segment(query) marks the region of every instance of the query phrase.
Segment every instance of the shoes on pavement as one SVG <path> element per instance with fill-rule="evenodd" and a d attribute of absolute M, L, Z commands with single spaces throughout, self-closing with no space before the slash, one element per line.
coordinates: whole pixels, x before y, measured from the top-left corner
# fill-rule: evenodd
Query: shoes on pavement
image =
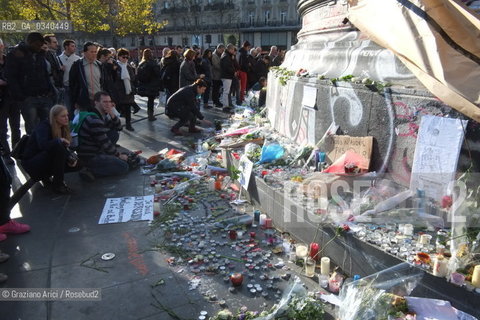
<path fill-rule="evenodd" d="M 133 127 L 130 125 L 126 125 L 126 129 L 129 131 L 133 131 L 131 132 L 135 131 Z"/>
<path fill-rule="evenodd" d="M 183 133 L 179 130 L 181 129 L 175 128 L 172 127 L 171 130 L 172 134 L 173 132 L 175 136 L 183 136 Z"/>
<path fill-rule="evenodd" d="M 214 108 L 207 103 L 205 104 L 204 105 L 204 109 L 209 109 Z"/>
<path fill-rule="evenodd" d="M 203 131 L 195 127 L 191 127 L 193 128 L 189 128 L 189 133 L 199 133 Z"/>
<path fill-rule="evenodd" d="M 8 254 L 1 252 L 0 253 L 0 263 L 2 263 L 8 260 L 10 256 Z"/>
<path fill-rule="evenodd" d="M 222 110 L 223 112 L 233 114 L 234 112 L 233 113 L 233 108 L 229 107 L 224 107 Z"/>
<path fill-rule="evenodd" d="M 9 234 L 20 234 L 25 233 L 31 230 L 31 228 L 29 225 L 20 223 L 14 220 L 10 220 L 10 221 L 0 226 L 0 233 Z"/>
<path fill-rule="evenodd" d="M 138 105 L 134 104 L 136 105 L 133 105 L 133 112 L 132 110 L 133 114 L 134 114 L 138 113 L 141 109 Z"/>
<path fill-rule="evenodd" d="M 154 116 L 152 115 L 151 115 L 148 116 L 148 121 L 154 121 L 158 119 Z"/>
<path fill-rule="evenodd" d="M 81 179 L 88 182 L 92 182 L 95 181 L 95 177 L 93 173 L 88 169 L 85 167 L 79 171 L 79 175 Z"/>

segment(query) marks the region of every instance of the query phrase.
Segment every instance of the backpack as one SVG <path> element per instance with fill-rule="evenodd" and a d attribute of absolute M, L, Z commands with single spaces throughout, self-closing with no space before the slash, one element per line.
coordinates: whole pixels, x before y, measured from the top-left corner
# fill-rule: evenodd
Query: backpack
<path fill-rule="evenodd" d="M 17 160 L 22 160 L 24 156 L 28 144 L 30 139 L 30 137 L 27 133 L 20 138 L 20 139 L 15 145 L 12 150 L 11 153 L 11 157 L 12 157 Z"/>
<path fill-rule="evenodd" d="M 71 142 L 70 146 L 73 150 L 74 149 L 78 147 L 80 143 L 79 138 L 79 131 L 84 121 L 87 116 L 98 116 L 96 113 L 92 112 L 84 111 L 80 111 L 74 118 L 70 124 L 72 141 Z"/>
<path fill-rule="evenodd" d="M 146 83 L 150 82 L 151 78 L 151 68 L 148 67 L 148 63 L 147 62 L 143 62 L 145 63 L 142 63 L 138 66 L 137 71 L 136 78 L 139 83 Z"/>

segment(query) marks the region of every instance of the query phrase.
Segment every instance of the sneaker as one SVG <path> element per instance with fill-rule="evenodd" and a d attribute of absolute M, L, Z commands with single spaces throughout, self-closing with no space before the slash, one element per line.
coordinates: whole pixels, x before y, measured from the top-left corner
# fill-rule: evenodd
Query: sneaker
<path fill-rule="evenodd" d="M 92 182 L 95 181 L 95 177 L 93 173 L 85 167 L 79 171 L 79 175 L 81 179 L 88 182 Z"/>
<path fill-rule="evenodd" d="M 3 233 L 0 233 L 0 242 L 6 240 L 7 239 L 7 235 Z"/>
<path fill-rule="evenodd" d="M 179 130 L 181 129 L 175 128 L 172 127 L 170 131 L 173 133 L 174 133 L 175 136 L 183 136 L 183 133 Z"/>
<path fill-rule="evenodd" d="M 189 133 L 199 133 L 203 131 L 195 127 L 191 128 L 189 128 Z"/>
<path fill-rule="evenodd" d="M 8 260 L 10 256 L 8 254 L 1 252 L 0 253 L 0 263 L 2 263 Z M 6 235 L 4 235 L 5 237 L 6 239 Z"/>
<path fill-rule="evenodd" d="M 0 283 L 3 283 L 7 281 L 8 280 L 8 276 L 6 274 L 2 273 L 0 273 Z"/>
<path fill-rule="evenodd" d="M 0 233 L 11 234 L 18 234 L 25 233 L 31 230 L 30 226 L 26 224 L 19 223 L 14 220 L 10 220 L 10 221 L 0 226 Z"/>

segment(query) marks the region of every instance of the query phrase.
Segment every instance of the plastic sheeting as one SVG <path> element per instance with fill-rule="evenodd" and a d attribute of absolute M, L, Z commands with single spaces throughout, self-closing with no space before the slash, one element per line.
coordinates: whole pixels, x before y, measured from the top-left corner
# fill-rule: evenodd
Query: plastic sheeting
<path fill-rule="evenodd" d="M 349 0 L 349 20 L 372 40 L 395 53 L 398 57 L 425 86 L 430 91 L 440 99 L 458 111 L 475 120 L 480 122 L 480 92 L 478 84 L 480 77 L 480 21 L 477 15 L 459 1 L 453 0 Z"/>

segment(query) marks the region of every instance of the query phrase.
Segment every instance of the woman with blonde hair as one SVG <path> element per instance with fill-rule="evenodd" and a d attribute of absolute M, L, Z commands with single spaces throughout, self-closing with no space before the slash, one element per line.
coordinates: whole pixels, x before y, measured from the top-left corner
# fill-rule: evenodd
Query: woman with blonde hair
<path fill-rule="evenodd" d="M 64 183 L 64 175 L 65 171 L 74 171 L 77 166 L 77 158 L 75 153 L 68 148 L 71 142 L 68 112 L 66 107 L 61 105 L 56 105 L 51 108 L 49 115 L 49 119 L 40 122 L 33 132 L 29 139 L 22 161 L 22 166 L 32 178 L 38 181 L 42 180 L 45 186 L 52 185 L 52 189 L 56 192 L 62 194 L 67 194 L 73 191 Z"/>

